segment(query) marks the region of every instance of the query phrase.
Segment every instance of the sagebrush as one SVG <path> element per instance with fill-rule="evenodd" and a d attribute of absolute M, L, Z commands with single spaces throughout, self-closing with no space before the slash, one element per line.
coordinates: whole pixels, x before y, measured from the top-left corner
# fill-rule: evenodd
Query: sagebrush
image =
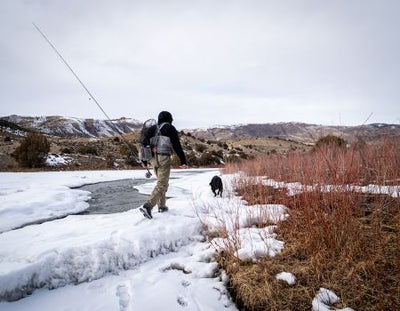
<path fill-rule="evenodd" d="M 44 166 L 46 158 L 50 150 L 50 144 L 47 139 L 43 134 L 37 133 L 29 133 L 27 136 L 16 149 L 14 152 L 14 156 L 17 162 L 23 167 L 35 168 Z"/>

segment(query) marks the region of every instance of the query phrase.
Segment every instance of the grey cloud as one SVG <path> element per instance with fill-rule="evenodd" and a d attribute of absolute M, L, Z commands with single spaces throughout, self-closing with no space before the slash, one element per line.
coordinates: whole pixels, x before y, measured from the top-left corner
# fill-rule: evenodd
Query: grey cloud
<path fill-rule="evenodd" d="M 112 117 L 128 116 L 144 120 L 164 109 L 171 110 L 184 127 L 253 122 L 300 121 L 318 123 L 336 123 L 359 124 L 373 111 L 371 122 L 400 122 L 399 62 L 400 41 L 398 16 L 400 5 L 397 1 L 235 1 L 44 1 L 5 0 L 0 5 L 1 66 L 0 83 L 0 116 L 15 113 L 29 115 L 57 114 L 81 117 L 103 117 L 72 76 L 31 25 L 32 20 L 39 24 Z"/>

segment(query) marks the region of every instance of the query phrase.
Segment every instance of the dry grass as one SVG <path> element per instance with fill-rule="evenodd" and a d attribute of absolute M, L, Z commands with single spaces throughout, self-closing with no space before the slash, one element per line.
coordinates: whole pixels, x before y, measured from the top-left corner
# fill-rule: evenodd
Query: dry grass
<path fill-rule="evenodd" d="M 231 164 L 226 167 L 227 172 L 243 171 L 249 176 L 267 176 L 276 180 L 288 182 L 294 181 L 299 182 L 304 185 L 316 184 L 358 184 L 365 185 L 371 183 L 382 185 L 387 185 L 399 182 L 400 172 L 400 138 L 395 139 L 388 139 L 379 144 L 367 145 L 362 145 L 356 143 L 349 147 L 323 146 L 306 153 L 291 152 L 287 155 L 275 154 L 259 157 L 255 160 L 242 162 L 237 164 Z"/>
<path fill-rule="evenodd" d="M 320 287 L 329 288 L 341 297 L 341 305 L 358 310 L 400 310 L 400 200 L 383 194 L 365 194 L 344 188 L 336 187 L 327 192 L 324 187 L 315 187 L 313 191 L 308 190 L 292 196 L 287 195 L 286 189 L 277 189 L 244 178 L 239 181 L 237 186 L 240 195 L 251 204 L 266 203 L 277 203 L 287 205 L 290 217 L 279 225 L 278 230 L 279 239 L 286 242 L 282 255 L 272 258 L 266 258 L 254 264 L 240 262 L 231 254 L 222 254 L 219 261 L 230 277 L 230 286 L 241 310 L 310 310 L 313 297 Z M 295 154 L 286 156 L 274 155 L 227 168 L 233 171 L 239 169 L 249 176 L 254 175 L 266 176 L 282 181 L 297 181 L 304 185 L 329 185 L 366 184 L 373 183 L 382 185 L 399 183 L 400 159 L 400 142 L 385 140 L 381 145 L 344 148 L 335 148 L 328 146 L 303 155 Z M 283 271 L 294 273 L 297 280 L 293 287 L 276 280 L 274 275 Z"/>

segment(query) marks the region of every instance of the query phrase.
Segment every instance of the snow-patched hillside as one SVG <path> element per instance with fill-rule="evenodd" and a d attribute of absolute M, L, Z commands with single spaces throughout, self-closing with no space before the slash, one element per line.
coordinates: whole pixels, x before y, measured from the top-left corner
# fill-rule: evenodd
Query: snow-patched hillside
<path fill-rule="evenodd" d="M 321 137 L 329 134 L 341 137 L 350 142 L 355 141 L 360 138 L 366 141 L 372 141 L 381 139 L 383 137 L 400 137 L 400 124 L 370 124 L 358 126 L 337 126 L 310 124 L 294 122 L 281 122 L 279 123 L 243 124 L 239 124 L 231 126 L 216 126 L 207 128 L 192 130 L 187 130 L 198 138 L 209 140 L 215 140 L 220 141 L 246 139 L 254 138 L 271 137 L 294 140 L 300 142 L 312 143 Z"/>
<path fill-rule="evenodd" d="M 2 119 L 13 123 L 24 128 L 35 129 L 45 134 L 64 137 L 68 137 L 72 136 L 77 137 L 110 137 L 120 134 L 124 134 L 136 131 L 141 128 L 143 122 L 129 118 L 123 118 L 111 120 L 105 120 L 87 119 L 71 117 L 53 116 L 26 117 L 14 115 L 6 117 L 2 117 Z"/>
<path fill-rule="evenodd" d="M 351 142 L 361 138 L 366 141 L 372 141 L 381 139 L 383 137 L 396 137 L 400 136 L 400 124 L 388 124 L 376 123 L 357 126 L 338 126 L 310 124 L 295 122 L 281 122 L 275 123 L 218 125 L 207 128 L 189 129 L 184 129 L 184 132 L 189 133 L 200 139 L 220 141 L 235 140 L 254 138 L 272 137 L 310 143 L 314 142 L 319 138 L 329 134 L 341 137 Z M 35 117 L 11 115 L 0 118 L 0 119 L 11 122 L 17 126 L 38 130 L 45 134 L 66 137 L 89 137 L 93 138 L 108 137 L 133 132 L 139 130 L 142 126 L 143 122 L 129 118 L 120 118 L 111 121 L 107 120 L 85 119 L 72 117 L 52 116 L 39 116 Z"/>

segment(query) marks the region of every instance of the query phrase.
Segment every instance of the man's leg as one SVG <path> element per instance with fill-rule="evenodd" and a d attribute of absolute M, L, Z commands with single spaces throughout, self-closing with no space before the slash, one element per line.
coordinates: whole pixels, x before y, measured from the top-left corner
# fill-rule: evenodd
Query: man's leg
<path fill-rule="evenodd" d="M 166 199 L 165 196 L 168 189 L 170 172 L 171 168 L 171 157 L 163 155 L 157 155 L 158 159 L 157 168 L 155 170 L 157 178 L 157 183 L 151 194 L 147 200 L 146 204 L 151 208 L 158 204 L 163 204 L 165 207 L 165 203 Z"/>

